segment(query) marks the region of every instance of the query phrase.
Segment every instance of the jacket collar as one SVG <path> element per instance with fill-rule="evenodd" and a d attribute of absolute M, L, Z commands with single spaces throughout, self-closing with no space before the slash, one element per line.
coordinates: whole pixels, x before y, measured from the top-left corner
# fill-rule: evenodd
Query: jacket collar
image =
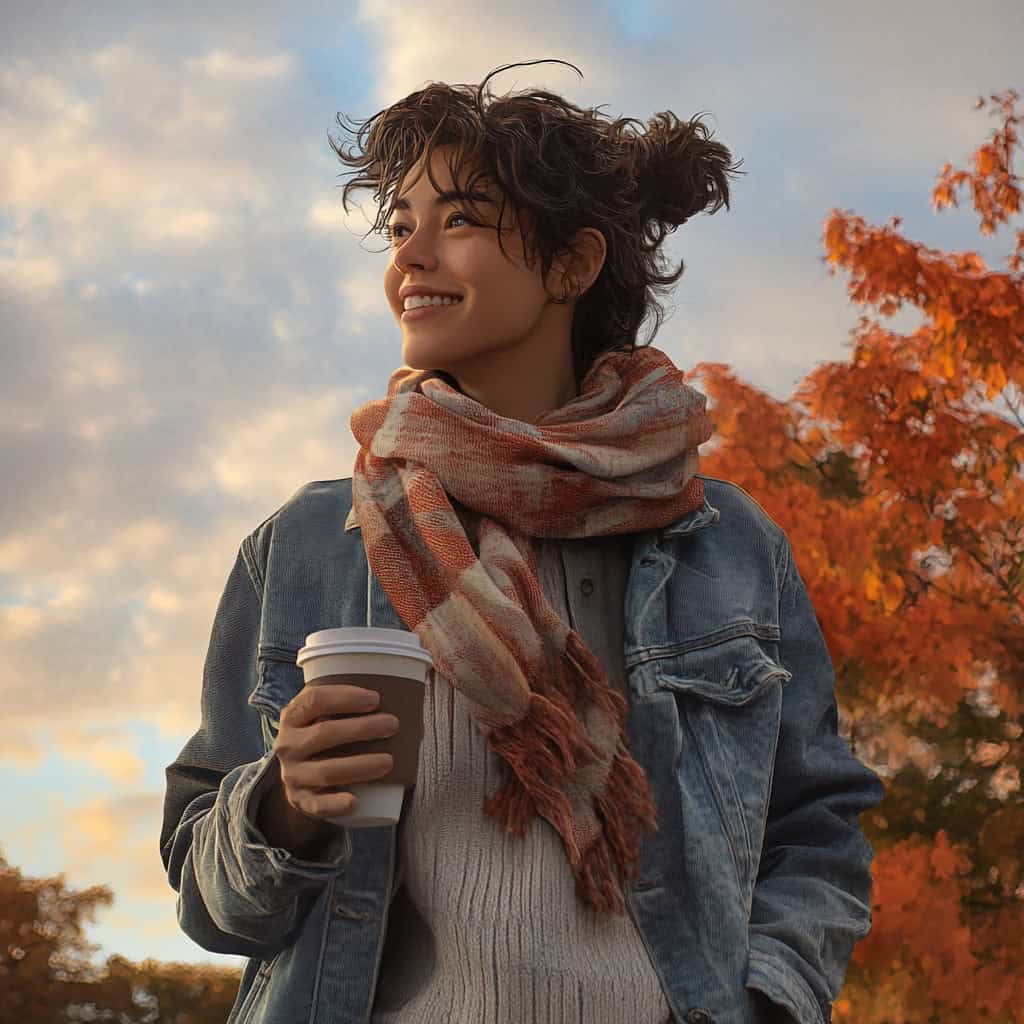
<path fill-rule="evenodd" d="M 720 511 L 711 505 L 705 492 L 703 505 L 681 517 L 661 530 L 664 536 L 686 535 L 697 531 L 718 522 L 720 518 Z M 344 527 L 346 532 L 360 528 L 354 505 L 350 509 Z"/>

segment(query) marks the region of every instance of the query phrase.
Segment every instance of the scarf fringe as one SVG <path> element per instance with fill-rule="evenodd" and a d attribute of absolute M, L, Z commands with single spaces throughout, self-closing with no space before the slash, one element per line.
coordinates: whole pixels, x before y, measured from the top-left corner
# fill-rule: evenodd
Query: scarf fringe
<path fill-rule="evenodd" d="M 620 886 L 612 880 L 617 873 L 623 883 L 636 877 L 640 855 L 640 839 L 634 828 L 627 827 L 626 818 L 638 820 L 646 833 L 657 831 L 657 809 L 643 771 L 622 746 L 607 777 L 605 791 L 595 797 L 596 810 L 605 825 L 585 853 L 579 869 L 573 866 L 577 881 L 577 892 L 599 910 L 609 910 L 620 915 L 623 911 Z"/>
<path fill-rule="evenodd" d="M 505 761 L 513 774 L 508 774 L 495 794 L 485 801 L 484 808 L 505 830 L 519 837 L 524 837 L 527 823 L 536 811 L 549 819 L 571 821 L 569 801 L 559 784 L 576 769 L 578 753 L 588 754 L 595 760 L 598 754 L 578 718 L 543 694 L 531 690 L 525 716 L 513 723 L 491 729 L 486 736 L 490 748 Z M 567 842 L 571 860 L 579 861 L 580 853 L 571 835 Z"/>
<path fill-rule="evenodd" d="M 575 632 L 569 631 L 565 659 L 575 667 L 582 683 L 578 690 L 608 713 L 619 726 L 620 742 L 601 790 L 593 794 L 595 815 L 604 823 L 583 851 L 576 840 L 570 804 L 560 783 L 575 772 L 579 752 L 595 762 L 600 756 L 578 717 L 563 710 L 564 694 L 557 691 L 555 701 L 532 690 L 526 715 L 514 724 L 494 729 L 486 735 L 492 750 L 504 759 L 510 770 L 498 790 L 485 802 L 484 811 L 507 831 L 521 837 L 535 812 L 547 820 L 561 836 L 576 882 L 577 894 L 598 910 L 618 914 L 624 913 L 621 883 L 617 879 L 629 880 L 636 876 L 640 842 L 636 827 L 627 827 L 627 818 L 639 822 L 646 832 L 657 831 L 657 810 L 644 772 L 629 753 L 621 737 L 628 706 L 622 695 L 594 676 L 588 665 L 603 673 L 599 663 Z"/>

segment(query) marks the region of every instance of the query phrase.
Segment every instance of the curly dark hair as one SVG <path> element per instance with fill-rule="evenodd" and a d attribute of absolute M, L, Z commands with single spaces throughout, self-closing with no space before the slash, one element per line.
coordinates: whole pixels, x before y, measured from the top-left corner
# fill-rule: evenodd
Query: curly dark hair
<path fill-rule="evenodd" d="M 360 123 L 352 122 L 360 148 L 347 154 L 327 135 L 341 163 L 367 172 L 345 184 L 342 201 L 346 213 L 350 189 L 372 187 L 380 208 L 371 230 L 384 234 L 400 184 L 425 151 L 428 177 L 436 190 L 441 190 L 429 168 L 435 147 L 455 147 L 448 165 L 453 181 L 470 189 L 481 180 L 495 183 L 503 195 L 497 229 L 499 248 L 506 202 L 511 202 L 520 228 L 526 265 L 532 269 L 539 251 L 544 282 L 557 255 L 570 251 L 578 229 L 590 226 L 602 231 L 606 242 L 606 259 L 597 278 L 576 304 L 572 325 L 572 350 L 577 389 L 597 356 L 609 350 L 634 351 L 640 325 L 653 309 L 656 324 L 645 344 L 649 344 L 662 324 L 663 312 L 653 293 L 666 291 L 684 272 L 683 260 L 675 273 L 659 274 L 665 263 L 660 248 L 665 236 L 698 212 L 729 207 L 729 173 L 739 173 L 727 146 L 709 139 L 709 130 L 697 119 L 682 124 L 669 110 L 655 115 L 641 135 L 627 130 L 634 117 L 610 121 L 596 108 L 582 109 L 548 91 L 517 93 L 483 102 L 486 83 L 495 73 L 545 60 L 500 66 L 477 87 L 433 82 Z M 533 229 L 528 238 L 520 215 L 525 209 Z M 461 176 L 467 164 L 478 169 L 466 183 Z M 339 113 L 337 123 L 348 130 Z"/>

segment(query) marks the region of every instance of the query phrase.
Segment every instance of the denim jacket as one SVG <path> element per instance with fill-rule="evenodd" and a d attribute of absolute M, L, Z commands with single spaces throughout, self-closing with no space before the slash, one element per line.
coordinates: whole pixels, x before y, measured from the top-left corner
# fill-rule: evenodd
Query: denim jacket
<path fill-rule="evenodd" d="M 636 533 L 625 599 L 625 660 L 628 676 L 628 748 L 648 778 L 659 812 L 659 830 L 643 837 L 638 875 L 626 888 L 626 906 L 641 934 L 676 1020 L 688 1024 L 828 1024 L 853 948 L 870 931 L 873 849 L 860 827 L 859 814 L 882 801 L 883 780 L 855 757 L 838 731 L 833 665 L 787 537 L 745 490 L 730 482 L 704 476 L 705 503 L 666 527 Z M 391 904 L 401 879 L 394 826 L 337 830 L 322 860 L 307 860 L 268 844 L 254 824 L 259 800 L 280 778 L 273 745 L 281 710 L 305 684 L 295 656 L 309 632 L 342 625 L 406 629 L 369 566 L 352 505 L 351 478 L 309 483 L 243 540 L 217 608 L 204 667 L 199 728 L 167 770 L 160 848 L 183 931 L 205 950 L 248 957 L 228 1024 L 367 1024 L 370 1019 Z"/>

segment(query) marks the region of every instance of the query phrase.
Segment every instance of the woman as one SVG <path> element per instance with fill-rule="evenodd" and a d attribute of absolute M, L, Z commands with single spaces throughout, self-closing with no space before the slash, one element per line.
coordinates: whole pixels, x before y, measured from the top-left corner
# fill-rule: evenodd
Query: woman
<path fill-rule="evenodd" d="M 203 685 L 203 725 L 169 769 L 161 849 L 185 931 L 205 948 L 250 957 L 230 1021 L 563 1021 L 713 1024 L 828 1021 L 855 942 L 870 930 L 871 851 L 857 816 L 882 800 L 882 784 L 838 736 L 832 665 L 786 536 L 741 488 L 697 474 L 697 447 L 711 435 L 703 400 L 660 350 L 634 344 L 654 288 L 679 279 L 657 274 L 660 242 L 694 213 L 728 204 L 729 151 L 694 124 L 660 114 L 640 136 L 542 91 L 483 103 L 485 81 L 477 91 L 435 83 L 380 113 L 360 154 L 338 156 L 368 173 L 345 188 L 373 185 L 383 197 L 377 224 L 392 241 L 383 289 L 402 332 L 404 366 L 391 375 L 387 396 L 355 410 L 350 426 L 360 446 L 352 477 L 309 484 L 244 540 L 217 614 Z M 325 823 L 354 806 L 345 785 L 388 774 L 387 756 L 317 758 L 342 743 L 388 734 L 386 716 L 359 714 L 358 687 L 335 687 L 332 707 L 316 703 L 293 659 L 306 634 L 323 627 L 368 624 L 414 630 L 434 658 L 417 779 L 397 828 L 343 830 Z"/>

